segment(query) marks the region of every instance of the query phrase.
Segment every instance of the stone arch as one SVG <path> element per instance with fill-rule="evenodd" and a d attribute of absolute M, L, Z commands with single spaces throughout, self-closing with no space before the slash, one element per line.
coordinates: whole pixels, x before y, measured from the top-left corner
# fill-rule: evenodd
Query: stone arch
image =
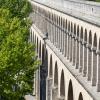
<path fill-rule="evenodd" d="M 37 54 L 38 52 L 38 36 L 37 38 Z"/>
<path fill-rule="evenodd" d="M 40 39 L 39 48 L 39 58 L 41 58 L 41 41 Z"/>
<path fill-rule="evenodd" d="M 87 42 L 87 29 L 85 29 L 84 41 Z"/>
<path fill-rule="evenodd" d="M 73 32 L 73 23 L 71 21 L 71 32 Z"/>
<path fill-rule="evenodd" d="M 81 27 L 81 33 L 80 36 L 81 34 L 80 38 L 83 39 L 83 27 Z"/>
<path fill-rule="evenodd" d="M 30 29 L 30 37 L 29 38 L 31 43 L 32 41 L 32 29 Z"/>
<path fill-rule="evenodd" d="M 70 31 L 70 20 L 68 23 L 68 31 Z"/>
<path fill-rule="evenodd" d="M 45 65 L 48 69 L 48 52 L 46 48 L 45 57 Z"/>
<path fill-rule="evenodd" d="M 61 16 L 61 20 L 60 27 L 62 27 L 63 21 Z"/>
<path fill-rule="evenodd" d="M 65 84 L 64 75 L 64 71 L 62 70 L 61 74 L 60 87 L 60 96 L 65 96 Z"/>
<path fill-rule="evenodd" d="M 68 92 L 68 100 L 73 100 L 73 90 L 72 81 L 70 79 L 69 83 Z"/>
<path fill-rule="evenodd" d="M 35 36 L 35 45 L 36 43 L 36 34 Z"/>
<path fill-rule="evenodd" d="M 52 66 L 53 68 L 52 63 L 53 65 L 52 58 L 52 53 L 50 56 L 50 62 L 49 66 L 50 64 L 49 69 L 49 75 L 51 78 L 53 73 L 53 69 Z"/>
<path fill-rule="evenodd" d="M 66 31 L 67 29 L 67 18 L 66 20 Z"/>
<path fill-rule="evenodd" d="M 92 33 L 90 29 L 89 36 L 89 44 L 92 45 Z"/>
<path fill-rule="evenodd" d="M 42 65 L 44 62 L 44 56 L 45 58 L 44 54 L 44 49 L 45 51 L 44 47 L 44 43 L 42 46 Z"/>
<path fill-rule="evenodd" d="M 99 40 L 99 51 L 100 49 L 100 38 Z"/>
<path fill-rule="evenodd" d="M 94 36 L 93 46 L 97 48 L 97 37 L 96 32 Z"/>
<path fill-rule="evenodd" d="M 77 37 L 79 37 L 79 24 L 77 27 Z"/>
<path fill-rule="evenodd" d="M 74 24 L 74 33 L 76 36 L 76 24 Z"/>
<path fill-rule="evenodd" d="M 54 78 L 54 86 L 58 86 L 58 69 L 57 60 L 55 64 L 55 65 Z"/>
<path fill-rule="evenodd" d="M 79 96 L 78 100 L 83 100 L 83 96 L 81 92 L 79 95 Z"/>
<path fill-rule="evenodd" d="M 59 27 L 60 25 L 60 15 L 59 17 Z"/>
<path fill-rule="evenodd" d="M 34 31 L 32 31 L 32 41 L 34 44 Z"/>

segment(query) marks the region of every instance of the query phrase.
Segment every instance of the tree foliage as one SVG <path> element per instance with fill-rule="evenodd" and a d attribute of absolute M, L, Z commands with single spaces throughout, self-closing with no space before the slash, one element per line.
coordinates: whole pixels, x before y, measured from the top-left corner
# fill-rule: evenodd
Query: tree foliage
<path fill-rule="evenodd" d="M 0 0 L 0 98 L 3 100 L 21 100 L 25 99 L 23 98 L 25 94 L 30 93 L 32 92 L 33 80 L 34 71 L 38 68 L 39 61 L 37 59 L 35 51 L 35 46 L 32 44 L 28 42 L 29 30 L 29 28 L 31 24 L 30 20 L 26 17 L 30 14 L 31 8 L 30 3 L 26 0 Z"/>

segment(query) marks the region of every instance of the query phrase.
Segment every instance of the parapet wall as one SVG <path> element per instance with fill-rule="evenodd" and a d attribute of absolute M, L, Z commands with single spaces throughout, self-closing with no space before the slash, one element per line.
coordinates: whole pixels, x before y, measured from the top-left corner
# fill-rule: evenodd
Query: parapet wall
<path fill-rule="evenodd" d="M 100 3 L 88 1 L 80 0 L 81 1 L 77 0 L 31 0 L 39 3 L 40 3 L 47 6 L 55 9 L 59 11 L 61 11 L 67 14 L 69 14 L 83 20 L 96 25 L 99 26 L 100 26 Z"/>
<path fill-rule="evenodd" d="M 85 14 L 91 14 L 89 15 L 100 17 L 100 3 L 95 2 L 83 1 L 69 0 L 64 0 L 64 7 L 68 8 L 69 9 L 81 12 Z"/>

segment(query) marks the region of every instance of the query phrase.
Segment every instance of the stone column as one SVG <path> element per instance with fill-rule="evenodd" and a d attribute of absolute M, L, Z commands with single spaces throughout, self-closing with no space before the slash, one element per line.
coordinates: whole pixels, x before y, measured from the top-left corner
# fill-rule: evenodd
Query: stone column
<path fill-rule="evenodd" d="M 83 44 L 83 77 L 86 77 L 87 71 L 87 51 L 86 44 Z"/>
<path fill-rule="evenodd" d="M 52 80 L 53 82 L 52 78 L 49 78 L 49 77 L 45 80 L 47 81 L 46 84 L 46 100 L 52 100 Z"/>
<path fill-rule="evenodd" d="M 97 55 L 97 92 L 100 92 L 100 51 L 98 50 L 96 51 Z"/>
<path fill-rule="evenodd" d="M 92 86 L 96 86 L 97 78 L 97 58 L 96 49 L 94 48 L 92 48 Z"/>
<path fill-rule="evenodd" d="M 66 58 L 67 50 L 67 35 L 68 34 L 64 33 L 65 34 L 64 39 L 64 55 Z"/>
<path fill-rule="evenodd" d="M 75 47 L 74 38 L 72 35 L 72 64 L 75 65 L 73 63 L 74 57 L 73 57 L 75 53 L 74 52 L 75 50 L 74 45 Z"/>
<path fill-rule="evenodd" d="M 50 21 L 50 40 L 52 43 L 52 35 L 51 37 L 52 33 L 52 28 L 51 19 Z"/>
<path fill-rule="evenodd" d="M 83 45 L 84 44 L 80 43 L 80 56 L 79 60 L 80 58 L 79 68 L 79 72 L 82 72 L 83 64 Z"/>
<path fill-rule="evenodd" d="M 75 64 L 75 53 L 76 49 L 75 42 L 75 38 L 73 38 L 73 43 L 72 56 L 72 60 L 74 66 Z"/>
<path fill-rule="evenodd" d="M 61 25 L 60 26 L 60 30 L 59 28 L 60 32 L 60 38 L 59 36 L 60 40 L 60 52 L 62 48 L 62 36 Z"/>
<path fill-rule="evenodd" d="M 77 39 L 77 51 L 76 55 L 77 53 L 76 58 L 77 56 L 76 61 L 76 69 L 78 69 L 79 65 L 79 43 Z"/>
<path fill-rule="evenodd" d="M 62 52 L 64 55 L 64 51 L 65 45 L 64 46 L 65 40 L 65 33 L 63 29 L 62 34 Z"/>
<path fill-rule="evenodd" d="M 59 29 L 57 25 L 57 37 L 56 35 L 57 41 L 57 48 L 59 48 Z"/>
<path fill-rule="evenodd" d="M 62 42 L 63 44 L 63 38 L 62 40 L 63 36 L 62 28 L 60 29 L 61 31 L 61 53 L 63 49 Z"/>
<path fill-rule="evenodd" d="M 58 100 L 58 88 L 59 87 L 56 86 L 52 87 L 52 100 Z"/>
<path fill-rule="evenodd" d="M 67 60 L 68 58 L 68 53 L 69 41 L 69 36 L 67 32 L 66 36 L 67 34 L 67 41 L 66 39 L 67 43 L 66 52 Z"/>
<path fill-rule="evenodd" d="M 60 49 L 60 27 L 58 27 L 58 39 L 59 51 Z"/>
<path fill-rule="evenodd" d="M 75 37 L 75 68 L 78 68 L 76 67 L 77 65 L 77 37 Z"/>
<path fill-rule="evenodd" d="M 72 37 L 70 35 L 70 51 L 69 49 L 70 53 L 70 63 L 72 60 Z"/>
<path fill-rule="evenodd" d="M 57 48 L 57 21 L 55 24 L 55 45 Z"/>
<path fill-rule="evenodd" d="M 71 39 L 70 35 L 69 34 L 68 43 L 68 58 L 70 61 L 70 51 Z"/>
<path fill-rule="evenodd" d="M 91 47 L 87 44 L 88 49 L 87 50 L 88 55 L 87 58 L 87 65 L 88 65 L 87 69 L 87 73 L 88 81 L 92 80 L 91 79 L 91 75 L 92 63 L 92 58 L 91 60 L 92 56 Z"/>

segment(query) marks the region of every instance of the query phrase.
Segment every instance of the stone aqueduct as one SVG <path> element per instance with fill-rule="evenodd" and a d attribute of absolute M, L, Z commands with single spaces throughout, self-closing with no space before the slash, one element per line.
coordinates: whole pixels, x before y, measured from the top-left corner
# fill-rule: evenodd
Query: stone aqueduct
<path fill-rule="evenodd" d="M 100 27 L 98 24 L 94 24 L 91 22 L 86 21 L 58 10 L 52 7 L 47 6 L 39 2 L 35 1 L 30 1 L 33 7 L 34 12 L 31 16 L 32 20 L 33 20 L 33 24 L 30 29 L 30 41 L 35 44 L 36 44 L 36 49 L 38 56 L 42 63 L 42 64 L 40 68 L 36 74 L 38 76 L 35 81 L 35 88 L 36 86 L 35 93 L 36 97 L 37 95 L 37 100 L 41 99 L 42 100 L 94 100 L 100 100 Z M 39 88 L 44 87 L 45 91 L 37 89 L 37 87 Z M 41 73 L 41 67 L 44 74 L 39 77 Z M 43 92 L 42 95 L 44 96 L 41 96 L 41 91 Z M 47 86 L 42 86 L 42 85 L 46 85 Z M 43 82 L 43 84 L 40 83 Z M 43 79 L 42 81 L 40 80 Z"/>

